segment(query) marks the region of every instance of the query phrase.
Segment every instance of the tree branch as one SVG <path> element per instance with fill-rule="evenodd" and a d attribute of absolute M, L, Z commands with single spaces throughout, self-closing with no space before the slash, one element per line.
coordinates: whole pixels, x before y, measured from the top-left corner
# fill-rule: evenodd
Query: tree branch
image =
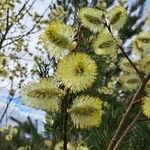
<path fill-rule="evenodd" d="M 65 150 L 67 150 L 67 123 L 68 115 L 67 111 L 68 103 L 69 93 L 69 89 L 66 89 L 66 94 L 64 98 L 64 111 L 63 120 L 64 118 L 63 123 L 63 139 L 64 143 L 63 148 Z"/>
<path fill-rule="evenodd" d="M 128 120 L 128 115 L 129 115 L 135 103 L 134 102 L 139 99 L 140 96 L 143 91 L 145 86 L 150 78 L 150 72 L 144 79 L 142 82 L 142 83 L 133 97 L 124 115 L 123 116 L 117 129 L 116 132 L 111 140 L 107 150 L 113 150 L 113 149 L 115 146 L 120 137 L 121 136 L 125 126 L 126 122 L 127 118 Z"/>
<path fill-rule="evenodd" d="M 124 133 L 122 134 L 120 138 L 117 142 L 114 148 L 113 149 L 113 150 L 117 150 L 119 146 L 122 141 L 127 135 L 131 130 L 138 120 L 141 114 L 141 109 L 138 114 L 137 114 L 133 120 L 128 126 Z"/>
<path fill-rule="evenodd" d="M 6 46 L 11 44 L 21 39 L 26 36 L 37 33 L 38 32 L 40 31 L 38 30 L 39 31 L 34 31 L 34 30 L 39 22 L 40 22 L 43 17 L 50 7 L 52 5 L 50 4 L 45 10 L 36 23 L 30 30 L 25 33 L 21 35 L 16 35 L 18 36 L 11 37 L 5 40 L 13 40 L 9 42 L 2 46 L 0 47 L 2 48 L 6 47 Z"/>
<path fill-rule="evenodd" d="M 121 45 L 116 42 L 116 46 L 118 47 L 126 58 L 134 69 L 137 73 L 141 80 L 142 81 L 143 80 L 143 76 L 141 72 L 140 72 L 136 66 L 129 57 L 124 50 L 122 45 Z M 115 40 L 116 41 L 116 39 L 111 30 L 111 28 L 107 23 L 105 19 L 105 16 L 103 16 L 103 18 L 104 22 L 103 22 L 105 27 L 106 27 L 111 34 Z"/>

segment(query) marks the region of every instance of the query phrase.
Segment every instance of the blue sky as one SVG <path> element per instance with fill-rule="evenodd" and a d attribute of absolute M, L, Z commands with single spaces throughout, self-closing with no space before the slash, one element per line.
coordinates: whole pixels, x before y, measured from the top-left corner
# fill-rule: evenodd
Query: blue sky
<path fill-rule="evenodd" d="M 17 125 L 9 118 L 12 116 L 20 121 L 24 122 L 25 120 L 26 122 L 27 117 L 30 117 L 33 122 L 37 121 L 38 128 L 38 132 L 41 133 L 45 132 L 44 131 L 44 124 L 42 123 L 45 123 L 45 113 L 44 111 L 31 108 L 28 107 L 22 104 L 21 100 L 16 97 L 14 97 L 13 100 L 10 105 L 7 111 L 7 113 L 4 118 L 1 124 L 0 123 L 0 127 L 4 126 L 6 124 Z M 6 107 L 7 99 L 8 101 L 9 97 L 6 91 L 0 91 L 0 116 L 1 116 L 3 112 L 5 107 Z"/>

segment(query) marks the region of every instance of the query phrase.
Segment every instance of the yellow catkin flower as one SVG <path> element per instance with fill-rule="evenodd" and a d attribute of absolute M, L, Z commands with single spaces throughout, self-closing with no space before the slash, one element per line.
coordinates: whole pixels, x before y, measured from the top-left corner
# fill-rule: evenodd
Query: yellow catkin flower
<path fill-rule="evenodd" d="M 63 150 L 63 141 L 59 142 L 55 145 L 55 146 L 54 150 Z M 74 148 L 72 144 L 70 143 L 68 143 L 67 146 L 67 150 L 74 150 Z"/>
<path fill-rule="evenodd" d="M 39 81 L 41 82 L 36 82 L 30 83 L 23 87 L 21 93 L 21 94 L 23 98 L 23 103 L 31 107 L 35 107 L 36 108 L 54 112 L 59 111 L 59 107 L 61 100 L 60 102 L 60 97 L 62 93 L 54 84 L 56 83 L 52 82 L 54 81 L 44 78 Z"/>
<path fill-rule="evenodd" d="M 75 29 L 72 27 L 68 25 L 66 25 L 62 22 L 56 21 L 52 21 L 45 30 L 42 36 L 41 35 L 41 40 L 43 43 L 48 52 L 51 57 L 55 57 L 56 59 L 60 59 L 64 57 L 65 55 L 69 53 L 70 49 L 69 48 L 71 43 L 73 42 L 75 33 Z"/>
<path fill-rule="evenodd" d="M 150 46 L 150 33 L 140 32 L 142 33 L 138 33 L 140 34 L 136 36 L 132 44 L 132 48 L 134 52 L 140 55 L 146 54 L 150 53 L 150 48 L 149 50 Z"/>
<path fill-rule="evenodd" d="M 125 58 L 121 60 L 120 67 L 122 71 L 128 72 L 132 72 L 136 73 L 136 72 L 129 61 Z M 132 61 L 137 68 L 140 69 L 141 69 L 138 61 Z"/>
<path fill-rule="evenodd" d="M 136 89 L 137 89 L 140 84 L 140 80 L 138 75 L 136 73 L 132 72 L 122 72 L 124 73 L 120 75 L 120 80 L 122 87 L 124 91 L 132 91 Z"/>
<path fill-rule="evenodd" d="M 96 7 L 101 10 L 104 11 L 107 9 L 107 4 L 106 0 L 97 0 L 97 2 Z"/>
<path fill-rule="evenodd" d="M 31 150 L 31 146 L 30 145 L 26 145 L 28 146 L 20 147 L 16 150 Z"/>
<path fill-rule="evenodd" d="M 106 29 L 108 28 L 104 28 L 97 36 L 97 38 L 93 41 L 92 46 L 96 54 L 101 55 L 106 55 L 115 54 L 117 49 L 116 50 L 116 45 L 114 40 L 112 36 L 108 30 Z"/>
<path fill-rule="evenodd" d="M 103 26 L 102 17 L 103 14 L 101 10 L 94 8 L 88 7 L 84 7 L 80 9 L 78 15 L 79 19 L 84 25 L 86 27 L 95 32 L 99 31 L 102 27 Z"/>
<path fill-rule="evenodd" d="M 114 7 L 110 10 L 109 10 L 107 14 L 108 14 L 107 17 L 112 28 L 112 29 L 117 30 L 121 29 L 124 25 L 126 23 L 127 17 L 127 11 L 124 7 L 120 6 L 116 6 Z"/>
<path fill-rule="evenodd" d="M 75 145 L 71 143 L 67 143 L 67 150 L 76 150 L 74 149 L 79 150 L 88 150 L 90 149 L 85 146 L 79 145 Z M 61 142 L 58 142 L 55 146 L 54 150 L 62 150 L 63 148 L 63 141 L 59 141 Z"/>
<path fill-rule="evenodd" d="M 72 121 L 73 121 L 75 127 L 78 128 L 82 129 L 86 129 L 94 127 L 98 127 L 100 125 L 102 116 L 102 102 L 99 98 L 87 96 L 80 96 L 75 99 L 72 106 L 68 111 L 70 113 Z"/>
<path fill-rule="evenodd" d="M 12 140 L 13 136 L 12 134 L 8 134 L 5 136 L 5 140 L 10 141 Z"/>
<path fill-rule="evenodd" d="M 65 85 L 65 87 L 69 88 L 74 92 L 78 92 L 86 89 L 92 86 L 92 85 L 96 79 L 97 73 L 97 66 L 94 60 L 91 59 L 89 55 L 85 54 L 86 53 L 76 52 L 78 53 L 73 53 L 69 55 L 59 62 L 57 68 L 56 74 L 56 78 L 63 84 Z"/>
<path fill-rule="evenodd" d="M 150 96 L 146 96 L 148 97 L 144 97 L 143 102 L 142 108 L 143 110 L 143 114 L 149 118 L 150 118 Z"/>
<path fill-rule="evenodd" d="M 77 147 L 77 150 L 89 150 L 89 148 L 85 146 L 81 146 Z"/>
<path fill-rule="evenodd" d="M 144 57 L 140 60 L 140 64 L 143 72 L 146 73 L 150 73 L 150 52 L 148 55 L 142 56 Z"/>
<path fill-rule="evenodd" d="M 44 144 L 47 148 L 51 148 L 52 146 L 52 141 L 50 140 L 44 140 Z"/>

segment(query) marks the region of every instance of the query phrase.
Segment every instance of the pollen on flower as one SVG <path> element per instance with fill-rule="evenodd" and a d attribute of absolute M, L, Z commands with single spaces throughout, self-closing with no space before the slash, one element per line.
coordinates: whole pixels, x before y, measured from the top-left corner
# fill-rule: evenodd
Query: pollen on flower
<path fill-rule="evenodd" d="M 125 8 L 121 6 L 116 6 L 114 7 L 110 10 L 108 11 L 108 15 L 107 15 L 109 22 L 112 27 L 112 29 L 117 30 L 121 29 L 124 25 L 126 23 L 127 17 L 127 12 Z"/>
<path fill-rule="evenodd" d="M 57 72 L 56 76 L 57 80 L 61 82 L 61 83 L 65 85 L 65 87 L 69 88 L 74 92 L 78 92 L 86 89 L 92 86 L 92 85 L 96 79 L 97 73 L 97 66 L 95 62 L 87 54 L 78 52 L 77 53 L 71 54 L 66 57 L 58 63 L 57 69 L 56 74 Z"/>
<path fill-rule="evenodd" d="M 83 7 L 85 8 L 81 8 L 79 11 L 78 16 L 81 21 L 84 25 L 86 27 L 95 32 L 99 31 L 102 27 L 103 26 L 102 17 L 103 12 L 100 10 L 95 8 L 87 7 Z"/>
<path fill-rule="evenodd" d="M 79 96 L 81 97 L 77 97 L 73 102 L 73 103 L 72 107 L 67 111 L 71 114 L 71 118 L 76 128 L 78 128 L 85 129 L 99 126 L 101 122 L 102 112 L 102 101 L 98 98 L 87 96 Z"/>
<path fill-rule="evenodd" d="M 68 54 L 70 50 L 70 46 L 74 40 L 75 30 L 73 27 L 66 25 L 62 22 L 56 21 L 52 21 L 45 30 L 42 36 L 41 35 L 41 40 L 43 43 L 45 47 L 50 55 L 51 56 L 57 58 L 55 59 L 60 59 L 66 55 L 67 52 Z"/>
<path fill-rule="evenodd" d="M 39 81 L 40 82 L 35 82 L 27 84 L 27 85 L 22 88 L 21 94 L 23 98 L 23 103 L 30 106 L 31 107 L 42 109 L 47 111 L 51 111 L 54 112 L 59 111 L 59 107 L 60 103 L 61 103 L 60 98 L 61 97 L 63 93 L 57 88 L 51 80 L 44 78 Z"/>

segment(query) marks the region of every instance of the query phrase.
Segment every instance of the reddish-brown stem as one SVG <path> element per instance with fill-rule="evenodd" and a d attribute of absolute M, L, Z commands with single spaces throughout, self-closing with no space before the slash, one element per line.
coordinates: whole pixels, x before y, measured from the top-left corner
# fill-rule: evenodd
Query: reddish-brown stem
<path fill-rule="evenodd" d="M 77 51 L 80 46 L 81 38 L 82 38 L 82 34 L 81 30 L 82 28 L 82 24 L 80 23 L 78 24 L 77 35 L 76 33 L 77 37 L 77 42 L 76 40 L 77 44 L 76 47 L 71 51 L 73 52 Z"/>
<path fill-rule="evenodd" d="M 112 139 L 111 140 L 107 150 L 114 150 L 114 148 L 117 142 L 122 134 L 122 133 L 124 130 L 125 124 L 126 126 L 126 121 L 128 118 L 128 116 L 132 110 L 133 107 L 135 103 L 134 102 L 139 99 L 140 96 L 143 91 L 145 86 L 150 78 L 150 74 L 149 74 L 143 79 L 142 83 L 133 97 L 125 113 L 122 118 L 118 127 Z"/>
<path fill-rule="evenodd" d="M 65 150 L 67 150 L 67 120 L 68 116 L 67 111 L 68 103 L 69 93 L 69 89 L 66 89 L 66 93 L 64 99 L 64 108 L 63 121 L 63 139 L 64 143 L 63 148 Z"/>
<path fill-rule="evenodd" d="M 124 138 L 125 136 L 126 138 L 126 136 L 131 130 L 134 125 L 135 125 L 139 118 L 141 114 L 141 110 L 140 110 L 133 120 L 128 126 L 124 133 L 122 134 L 120 138 L 117 142 L 113 150 L 117 150 L 120 144 Z"/>
<path fill-rule="evenodd" d="M 122 52 L 126 58 L 130 63 L 139 76 L 142 81 L 143 77 L 141 73 L 132 61 L 128 56 L 121 45 L 117 44 L 117 46 Z"/>

